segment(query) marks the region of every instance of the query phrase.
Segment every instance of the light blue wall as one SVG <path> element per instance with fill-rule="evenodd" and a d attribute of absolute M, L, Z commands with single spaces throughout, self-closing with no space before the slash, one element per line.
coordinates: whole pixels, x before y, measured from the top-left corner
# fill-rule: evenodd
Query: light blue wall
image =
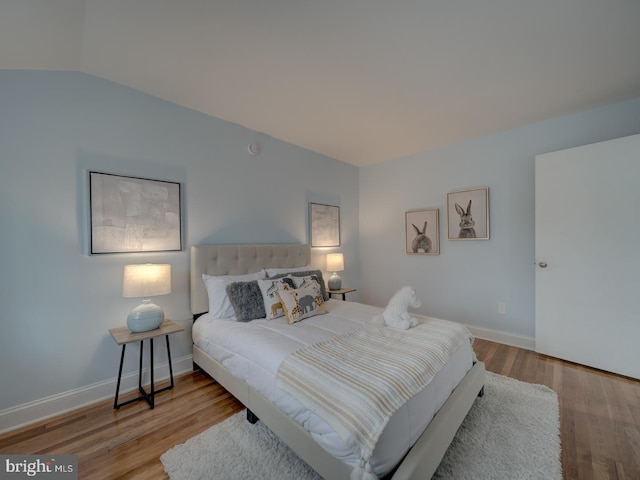
<path fill-rule="evenodd" d="M 357 168 L 244 128 L 175 105 L 125 87 L 84 74 L 63 72 L 0 71 L 0 386 L 0 410 L 116 377 L 120 351 L 109 335 L 107 329 L 123 325 L 127 314 L 139 300 L 121 298 L 123 265 L 130 263 L 159 262 L 172 264 L 173 294 L 156 299 L 168 316 L 190 327 L 188 291 L 188 245 L 207 243 L 308 243 L 307 221 L 309 201 L 341 206 L 342 247 L 347 263 L 343 277 L 346 285 L 358 285 L 358 172 Z M 87 245 L 87 169 L 183 183 L 184 252 L 89 256 Z M 173 359 L 191 354 L 190 331 L 172 337 Z M 136 346 L 132 346 L 125 372 L 136 371 Z M 313 264 L 324 269 L 324 252 L 314 249 Z M 259 142 L 262 152 L 253 158 L 247 151 L 248 143 Z M 157 348 L 157 362 L 165 361 L 164 348 Z"/>
<path fill-rule="evenodd" d="M 640 133 L 640 98 L 570 115 L 400 159 L 360 169 L 360 219 L 361 301 L 381 306 L 402 284 L 414 285 L 423 303 L 420 313 L 462 322 L 478 327 L 530 338 L 534 336 L 535 319 L 534 290 L 534 155 Z M 490 189 L 490 241 L 448 241 L 446 227 L 446 196 L 449 191 L 486 186 Z M 440 256 L 405 255 L 405 211 L 438 207 L 440 214 Z M 499 301 L 507 304 L 506 315 L 500 315 L 497 310 Z"/>
<path fill-rule="evenodd" d="M 86 171 L 93 170 L 181 182 L 183 186 L 184 244 L 233 243 L 307 242 L 307 202 L 341 205 L 342 248 L 345 258 L 344 284 L 360 290 L 348 298 L 382 306 L 402 284 L 415 284 L 424 305 L 420 312 L 485 328 L 531 337 L 534 332 L 534 155 L 640 132 L 640 99 L 571 115 L 374 166 L 359 169 L 244 128 L 175 105 L 107 81 L 80 73 L 0 71 L 0 386 L 0 410 L 114 378 L 120 351 L 106 331 L 122 324 L 137 300 L 121 298 L 122 269 L 127 263 L 160 262 L 172 263 L 173 294 L 157 299 L 168 315 L 189 327 L 188 252 L 88 256 Z M 446 192 L 476 186 L 490 186 L 491 240 L 455 243 L 446 239 Z M 404 213 L 408 209 L 440 207 L 440 256 L 417 256 L 404 254 Z M 174 359 L 190 354 L 190 331 L 172 337 Z M 246 152 L 247 143 L 260 142 L 263 151 L 254 158 Z M 313 263 L 321 268 L 325 251 L 315 250 Z M 135 353 L 131 353 L 125 372 L 136 371 Z M 507 316 L 497 314 L 497 302 L 507 302 Z M 164 349 L 158 349 L 158 362 L 164 361 Z"/>

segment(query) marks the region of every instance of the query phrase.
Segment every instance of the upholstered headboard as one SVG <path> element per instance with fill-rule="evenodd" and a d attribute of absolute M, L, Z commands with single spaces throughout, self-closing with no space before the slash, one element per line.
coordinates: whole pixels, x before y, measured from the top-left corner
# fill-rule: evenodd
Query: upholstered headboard
<path fill-rule="evenodd" d="M 209 307 L 208 297 L 202 277 L 203 273 L 210 275 L 238 275 L 260 271 L 265 268 L 301 267 L 310 264 L 310 245 L 296 244 L 279 244 L 275 245 L 203 245 L 191 247 L 190 270 L 190 293 L 191 311 L 194 316 L 207 312 Z"/>

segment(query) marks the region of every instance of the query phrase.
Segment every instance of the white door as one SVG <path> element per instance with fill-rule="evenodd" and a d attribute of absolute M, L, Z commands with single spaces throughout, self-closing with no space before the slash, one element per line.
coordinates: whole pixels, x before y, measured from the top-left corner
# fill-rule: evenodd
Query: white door
<path fill-rule="evenodd" d="M 536 352 L 640 379 L 640 134 L 629 137 L 537 156 L 535 182 L 536 208 Z"/>

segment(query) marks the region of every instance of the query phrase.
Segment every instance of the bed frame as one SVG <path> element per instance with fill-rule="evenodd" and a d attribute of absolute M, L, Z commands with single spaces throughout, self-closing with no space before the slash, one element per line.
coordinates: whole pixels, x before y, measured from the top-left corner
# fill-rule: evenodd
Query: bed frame
<path fill-rule="evenodd" d="M 231 393 L 319 474 L 327 480 L 346 480 L 350 478 L 352 468 L 329 454 L 298 424 L 282 412 L 258 392 L 243 381 L 234 378 L 224 366 L 194 345 L 193 350 L 194 367 L 200 367 Z M 264 268 L 298 267 L 310 264 L 310 246 L 298 244 L 280 245 L 204 245 L 191 247 L 190 271 L 191 297 L 191 311 L 195 318 L 208 310 L 208 297 L 202 277 L 203 272 L 210 275 L 236 275 L 257 272 Z M 485 372 L 483 362 L 476 362 L 459 384 L 397 468 L 387 478 L 398 479 L 428 479 L 432 477 L 463 420 L 476 399 L 483 391 Z"/>

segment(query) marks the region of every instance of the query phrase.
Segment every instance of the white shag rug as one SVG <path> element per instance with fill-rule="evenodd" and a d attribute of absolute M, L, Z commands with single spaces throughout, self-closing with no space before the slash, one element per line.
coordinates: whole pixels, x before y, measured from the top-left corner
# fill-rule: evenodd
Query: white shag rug
<path fill-rule="evenodd" d="M 460 428 L 433 478 L 463 480 L 507 480 L 561 480 L 559 407 L 556 393 L 546 386 L 530 384 L 487 372 L 485 395 L 477 400 Z M 321 480 L 319 476 L 260 422 L 252 426 L 246 420 L 246 412 L 241 412 L 164 453 L 160 459 L 171 480 L 245 480 L 249 479 L 272 480 Z"/>

